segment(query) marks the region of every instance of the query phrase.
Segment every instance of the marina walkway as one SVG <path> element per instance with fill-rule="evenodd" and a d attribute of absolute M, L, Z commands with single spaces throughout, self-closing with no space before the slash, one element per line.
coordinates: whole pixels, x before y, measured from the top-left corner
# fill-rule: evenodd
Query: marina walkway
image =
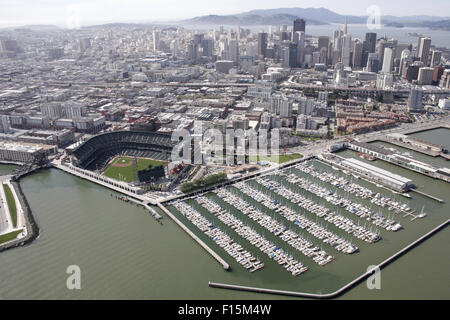
<path fill-rule="evenodd" d="M 374 269 L 366 272 L 334 292 L 326 294 L 318 294 L 302 292 L 289 291 L 272 289 L 252 287 L 228 284 L 211 282 L 207 283 L 210 287 L 234 290 L 281 295 L 300 297 L 320 299 L 328 299 L 337 297 L 345 292 L 355 285 L 372 275 Z M 387 265 L 408 251 L 445 227 L 450 223 L 450 218 L 422 236 L 377 265 L 380 270 Z"/>

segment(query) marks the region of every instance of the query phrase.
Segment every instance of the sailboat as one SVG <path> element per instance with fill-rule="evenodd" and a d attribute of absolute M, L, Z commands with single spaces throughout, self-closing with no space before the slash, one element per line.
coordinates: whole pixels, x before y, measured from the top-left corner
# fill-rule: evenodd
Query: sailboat
<path fill-rule="evenodd" d="M 421 212 L 417 217 L 419 218 L 423 218 L 427 216 L 427 212 L 426 214 L 424 211 L 425 206 L 423 206 Z"/>

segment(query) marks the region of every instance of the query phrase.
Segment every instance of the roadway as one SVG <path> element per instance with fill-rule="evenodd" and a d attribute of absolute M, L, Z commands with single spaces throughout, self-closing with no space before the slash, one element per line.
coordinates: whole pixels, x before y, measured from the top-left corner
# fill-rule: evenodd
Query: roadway
<path fill-rule="evenodd" d="M 344 141 L 349 138 L 357 139 L 360 141 L 366 142 L 375 141 L 385 137 L 389 133 L 401 133 L 406 134 L 431 129 L 441 127 L 445 127 L 450 128 L 450 116 L 446 116 L 442 118 L 430 120 L 425 120 L 421 122 L 409 123 L 403 123 L 397 127 L 384 130 L 357 135 L 346 135 L 337 137 L 331 140 L 319 141 L 306 145 L 288 148 L 286 153 L 290 154 L 295 153 L 300 153 L 306 157 L 311 156 L 315 156 L 328 151 L 330 146 L 337 144 Z"/>

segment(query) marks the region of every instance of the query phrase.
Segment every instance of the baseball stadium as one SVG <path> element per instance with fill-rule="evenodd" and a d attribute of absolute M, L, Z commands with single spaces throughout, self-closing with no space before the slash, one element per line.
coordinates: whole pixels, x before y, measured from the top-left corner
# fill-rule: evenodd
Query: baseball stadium
<path fill-rule="evenodd" d="M 81 168 L 97 172 L 114 179 L 130 183 L 133 182 L 146 182 L 165 175 L 165 167 L 169 161 L 172 149 L 174 145 L 169 135 L 145 132 L 121 131 L 100 134 L 91 138 L 73 150 L 73 164 Z"/>

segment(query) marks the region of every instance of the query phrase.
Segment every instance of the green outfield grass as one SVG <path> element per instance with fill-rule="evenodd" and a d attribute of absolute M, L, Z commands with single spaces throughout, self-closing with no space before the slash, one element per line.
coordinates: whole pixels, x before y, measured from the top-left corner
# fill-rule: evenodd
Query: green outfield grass
<path fill-rule="evenodd" d="M 3 186 L 6 197 L 6 199 L 10 213 L 11 218 L 13 225 L 14 228 L 18 227 L 17 226 L 17 211 L 16 202 L 14 198 L 13 194 L 8 185 L 4 184 Z"/>
<path fill-rule="evenodd" d="M 17 231 L 16 231 L 6 234 L 0 236 L 0 244 L 8 242 L 17 238 L 17 236 L 24 230 L 19 230 Z"/>
<path fill-rule="evenodd" d="M 132 157 L 116 157 L 113 162 L 108 165 L 103 174 L 108 177 L 112 178 L 116 180 L 127 182 L 133 182 L 133 174 Z M 150 167 L 155 167 L 163 165 L 166 162 L 157 160 L 137 158 L 137 171 L 148 169 Z M 129 166 L 119 167 L 114 166 L 115 164 L 122 165 L 127 165 Z"/>

